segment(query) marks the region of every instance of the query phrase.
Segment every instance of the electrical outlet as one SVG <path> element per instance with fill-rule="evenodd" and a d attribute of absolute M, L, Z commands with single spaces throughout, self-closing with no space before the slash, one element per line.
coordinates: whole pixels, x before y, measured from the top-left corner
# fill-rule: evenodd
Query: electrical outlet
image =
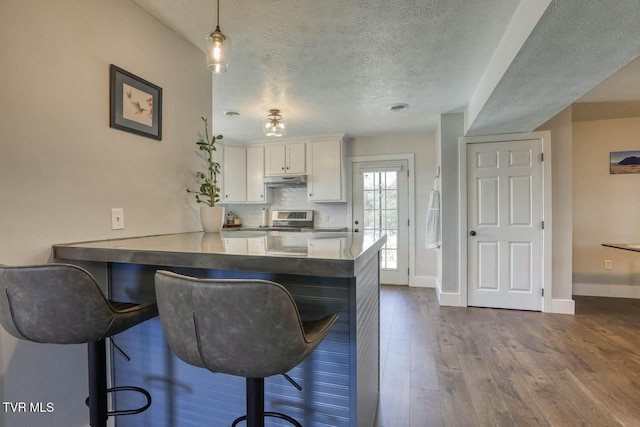
<path fill-rule="evenodd" d="M 112 230 L 117 230 L 124 229 L 124 212 L 123 208 L 112 208 L 111 210 L 111 214 Z"/>
<path fill-rule="evenodd" d="M 604 269 L 607 270 L 611 270 L 612 268 L 612 261 L 610 260 L 604 260 Z"/>

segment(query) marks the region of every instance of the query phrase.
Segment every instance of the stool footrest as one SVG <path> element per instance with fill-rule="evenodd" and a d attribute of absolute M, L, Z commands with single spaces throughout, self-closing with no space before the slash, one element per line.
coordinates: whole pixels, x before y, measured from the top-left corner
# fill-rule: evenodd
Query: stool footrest
<path fill-rule="evenodd" d="M 302 427 L 302 425 L 297 421 L 293 418 L 287 415 L 281 413 L 271 412 L 265 412 L 263 413 L 264 417 L 271 417 L 283 419 L 283 420 L 287 421 L 293 425 L 297 427 Z M 234 427 L 239 423 L 248 419 L 246 415 L 236 419 L 232 424 L 232 427 Z"/>
<path fill-rule="evenodd" d="M 108 393 L 113 393 L 123 391 L 131 391 L 139 393 L 145 396 L 146 400 L 147 400 L 146 404 L 139 408 L 122 410 L 110 411 L 107 412 L 107 416 L 133 415 L 141 413 L 147 410 L 151 405 L 152 401 L 150 393 L 146 390 L 142 388 L 133 386 L 122 386 L 110 388 L 105 391 Z M 87 406 L 90 406 L 90 397 L 88 397 L 85 402 Z"/>

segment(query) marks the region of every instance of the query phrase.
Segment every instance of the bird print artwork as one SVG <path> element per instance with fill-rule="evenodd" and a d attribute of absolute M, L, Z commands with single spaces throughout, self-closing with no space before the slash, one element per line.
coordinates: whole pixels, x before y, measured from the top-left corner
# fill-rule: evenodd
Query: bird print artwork
<path fill-rule="evenodd" d="M 124 93 L 123 100 L 123 117 L 128 120 L 134 121 L 150 127 L 153 125 L 153 96 L 141 90 L 127 84 L 123 82 L 123 89 Z"/>

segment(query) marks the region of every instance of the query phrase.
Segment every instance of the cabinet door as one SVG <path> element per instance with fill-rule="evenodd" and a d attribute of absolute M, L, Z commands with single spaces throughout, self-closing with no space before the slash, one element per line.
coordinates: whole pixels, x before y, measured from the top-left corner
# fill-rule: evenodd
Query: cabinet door
<path fill-rule="evenodd" d="M 308 201 L 344 201 L 345 197 L 343 189 L 342 152 L 342 140 L 337 139 L 322 141 L 317 141 L 309 143 L 309 154 L 308 197 Z"/>
<path fill-rule="evenodd" d="M 264 161 L 265 173 L 266 176 L 276 176 L 285 174 L 286 158 L 286 148 L 285 144 L 270 144 L 265 146 L 265 157 Z"/>
<path fill-rule="evenodd" d="M 246 173 L 247 171 L 247 202 L 254 202 L 258 203 L 262 202 L 266 202 L 266 190 L 263 182 L 264 174 L 264 146 L 252 146 L 247 148 Z"/>
<path fill-rule="evenodd" d="M 224 146 L 224 163 L 223 168 L 224 182 L 223 197 L 221 198 L 223 203 L 240 202 L 246 202 L 246 184 L 247 180 L 246 173 L 246 150 L 244 147 L 230 146 Z"/>
<path fill-rule="evenodd" d="M 306 173 L 306 143 L 292 143 L 286 145 L 286 164 L 285 168 L 286 174 L 302 174 Z"/>

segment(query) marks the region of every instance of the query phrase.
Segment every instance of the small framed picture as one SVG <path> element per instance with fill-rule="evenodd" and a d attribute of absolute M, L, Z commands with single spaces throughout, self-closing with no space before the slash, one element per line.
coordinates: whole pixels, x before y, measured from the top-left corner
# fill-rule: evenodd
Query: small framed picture
<path fill-rule="evenodd" d="M 110 69 L 110 127 L 133 133 L 158 140 L 162 140 L 162 88 L 111 64 Z"/>
<path fill-rule="evenodd" d="M 621 174 L 640 173 L 640 150 L 635 151 L 630 151 L 610 152 L 610 174 Z"/>

